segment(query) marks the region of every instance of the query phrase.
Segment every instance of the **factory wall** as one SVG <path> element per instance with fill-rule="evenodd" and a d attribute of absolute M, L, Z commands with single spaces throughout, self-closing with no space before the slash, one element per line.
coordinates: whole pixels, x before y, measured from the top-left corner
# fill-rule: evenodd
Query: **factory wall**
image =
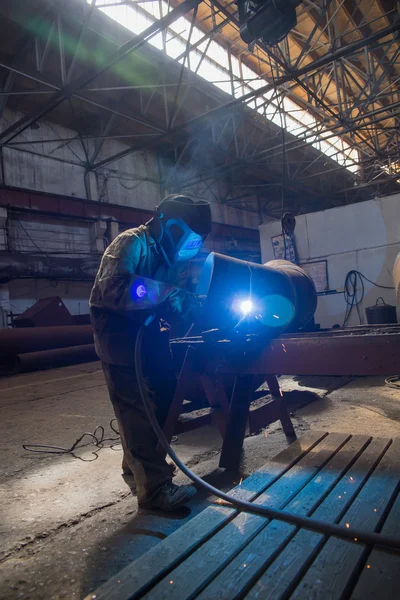
<path fill-rule="evenodd" d="M 86 173 L 83 165 L 87 160 L 82 144 L 78 137 L 77 132 L 57 124 L 43 121 L 37 123 L 37 128 L 29 128 L 17 137 L 18 146 L 3 147 L 3 166 L 4 184 L 13 187 L 82 198 L 151 210 L 158 204 L 161 198 L 160 171 L 168 180 L 167 191 L 174 191 L 173 186 L 176 168 L 167 164 L 154 152 L 145 150 L 136 152 L 118 160 L 95 173 Z M 207 181 L 207 185 L 201 184 L 192 187 L 184 188 L 186 192 L 209 200 L 212 204 L 213 220 L 218 223 L 257 229 L 260 217 L 255 213 L 222 205 L 216 199 L 221 196 L 220 183 Z M 97 154 L 97 161 L 126 149 L 127 145 L 116 139 L 105 140 Z M 0 121 L 0 131 L 15 122 L 23 114 L 7 109 Z M 98 148 L 96 140 L 85 140 L 87 156 L 92 157 Z M 180 167 L 179 174 L 191 179 L 195 173 L 192 168 Z M 74 139 L 67 143 L 65 139 Z"/>
<path fill-rule="evenodd" d="M 20 134 L 15 140 L 15 144 L 2 148 L 0 171 L 3 185 L 12 188 L 53 194 L 150 211 L 159 203 L 163 194 L 160 182 L 162 178 L 166 192 L 174 192 L 175 182 L 196 178 L 196 171 L 189 165 L 175 168 L 152 151 L 139 151 L 122 158 L 99 171 L 87 173 L 83 165 L 95 154 L 97 162 L 128 147 L 118 139 L 107 140 L 99 147 L 98 140 L 85 140 L 85 150 L 76 132 L 55 123 L 40 121 Z M 91 281 L 78 281 L 89 277 L 97 266 L 110 234 L 105 220 L 96 221 L 74 218 L 29 213 L 4 203 L 0 208 L 0 265 L 3 277 L 0 287 L 0 328 L 10 324 L 10 313 L 19 314 L 41 298 L 59 295 L 73 315 L 87 314 Z M 257 230 L 259 219 L 258 214 L 220 204 L 217 200 L 225 195 L 228 189 L 223 182 L 209 181 L 184 188 L 185 193 L 209 200 L 212 204 L 213 223 Z M 213 247 L 224 252 L 237 243 L 236 236 L 229 238 L 215 234 L 212 241 Z M 0 120 L 0 131 L 18 120 L 23 115 L 15 110 L 5 109 Z M 70 282 L 54 276 L 54 268 L 69 273 Z M 46 278 L 46 272 L 53 272 L 52 278 Z M 255 243 L 249 246 L 254 253 Z M 247 246 L 241 242 L 244 252 Z"/>
<path fill-rule="evenodd" d="M 295 238 L 300 262 L 327 260 L 328 281 L 330 290 L 343 290 L 346 274 L 354 268 L 376 283 L 385 286 L 393 286 L 393 267 L 396 256 L 400 249 L 400 193 L 390 196 L 364 202 L 303 215 L 296 217 Z M 315 321 L 323 327 L 330 327 L 336 324 L 343 324 L 346 306 L 343 294 L 319 296 Z M 278 220 L 259 226 L 262 258 L 263 263 L 274 258 L 271 238 L 281 233 L 281 226 Z M 386 303 L 394 305 L 396 301 L 394 291 L 378 288 L 365 281 L 365 295 L 362 305 L 362 314 L 364 322 L 366 321 L 364 309 L 375 304 L 378 297 L 383 297 Z M 354 308 L 348 325 L 355 325 L 359 323 L 357 312 Z"/>
<path fill-rule="evenodd" d="M 72 315 L 80 315 L 89 313 L 88 300 L 92 283 L 88 281 L 64 281 L 53 277 L 46 279 L 43 275 L 44 270 L 52 271 L 56 268 L 60 269 L 64 260 L 82 261 L 86 264 L 98 263 L 100 255 L 96 251 L 96 246 L 100 244 L 104 249 L 105 243 L 101 237 L 96 237 L 96 224 L 88 221 L 55 217 L 15 211 L 0 207 L 3 222 L 0 228 L 0 262 L 0 268 L 4 277 L 13 266 L 13 259 L 22 277 L 0 283 L 0 327 L 9 326 L 12 315 L 20 314 L 41 298 L 52 296 L 60 296 Z M 24 276 L 23 264 L 37 274 L 37 278 Z M 65 264 L 65 272 L 72 271 L 71 264 Z M 3 227 L 7 221 L 7 228 Z"/>
<path fill-rule="evenodd" d="M 7 229 L 8 245 L 9 251 L 27 254 L 37 254 L 38 250 L 43 253 L 53 254 L 55 260 L 57 255 L 80 256 L 90 255 L 92 251 L 92 234 L 90 223 L 74 219 L 62 219 L 46 215 L 45 217 L 33 214 L 14 211 L 8 211 L 9 216 Z"/>

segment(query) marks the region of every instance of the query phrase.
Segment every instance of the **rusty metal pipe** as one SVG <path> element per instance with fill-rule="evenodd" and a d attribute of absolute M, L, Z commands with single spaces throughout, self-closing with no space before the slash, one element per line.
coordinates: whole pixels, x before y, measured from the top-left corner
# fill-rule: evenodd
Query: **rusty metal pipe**
<path fill-rule="evenodd" d="M 38 370 L 46 368 L 52 368 L 69 365 L 98 360 L 95 350 L 94 344 L 82 344 L 84 345 L 74 346 L 21 354 L 16 357 L 16 370 L 19 372 L 25 372 Z"/>
<path fill-rule="evenodd" d="M 64 326 L 0 329 L 0 362 L 8 361 L 11 356 L 28 353 L 58 348 L 61 348 L 93 343 L 93 332 L 91 324 L 78 326 Z"/>
<path fill-rule="evenodd" d="M 203 307 L 201 325 L 206 328 L 234 329 L 246 313 L 246 303 L 250 306 L 249 313 L 254 312 L 253 326 L 249 318 L 246 323 L 247 327 L 253 327 L 258 331 L 262 329 L 274 337 L 285 331 L 295 331 L 305 326 L 313 317 L 317 304 L 316 290 L 312 279 L 299 267 L 288 261 L 278 260 L 262 265 L 241 260 L 212 252 L 205 261 L 199 280 L 197 291 L 199 295 L 206 297 Z"/>

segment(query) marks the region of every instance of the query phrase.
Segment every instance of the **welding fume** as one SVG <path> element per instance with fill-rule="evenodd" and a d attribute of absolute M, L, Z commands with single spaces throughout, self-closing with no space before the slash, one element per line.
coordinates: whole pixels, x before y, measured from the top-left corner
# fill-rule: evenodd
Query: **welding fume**
<path fill-rule="evenodd" d="M 304 326 L 313 316 L 316 305 L 316 294 L 312 280 L 297 266 L 287 261 L 274 261 L 266 265 L 258 265 L 211 252 L 206 260 L 199 279 L 196 295 L 184 290 L 189 261 L 197 255 L 204 240 L 211 230 L 211 210 L 208 202 L 194 200 L 181 194 L 166 197 L 155 210 L 153 217 L 146 225 L 122 232 L 105 250 L 90 298 L 90 308 L 97 353 L 101 361 L 110 397 L 119 425 L 124 455 L 122 468 L 125 474 L 133 474 L 139 506 L 151 509 L 174 510 L 182 506 L 197 492 L 191 485 L 176 485 L 172 482 L 173 466 L 167 463 L 164 450 L 160 450 L 158 432 L 165 423 L 176 387 L 176 380 L 170 347 L 170 320 L 177 318 L 189 328 L 193 324 L 206 340 L 217 341 L 226 337 L 240 342 L 242 335 L 268 340 L 285 331 L 294 331 Z"/>

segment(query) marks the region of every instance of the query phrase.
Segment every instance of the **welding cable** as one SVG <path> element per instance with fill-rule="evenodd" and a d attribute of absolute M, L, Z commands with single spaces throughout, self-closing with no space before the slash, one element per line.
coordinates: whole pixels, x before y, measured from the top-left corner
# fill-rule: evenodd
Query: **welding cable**
<path fill-rule="evenodd" d="M 391 388 L 398 390 L 400 389 L 400 376 L 392 376 L 385 379 L 385 385 Z"/>
<path fill-rule="evenodd" d="M 178 457 L 168 442 L 161 428 L 155 415 L 151 401 L 148 394 L 142 367 L 142 347 L 143 337 L 150 318 L 140 327 L 135 344 L 135 371 L 142 400 L 149 420 L 162 447 L 180 470 L 198 486 L 228 503 L 236 509 L 272 519 L 280 520 L 300 528 L 304 528 L 323 535 L 330 535 L 369 545 L 375 545 L 400 550 L 400 538 L 388 536 L 373 532 L 367 532 L 352 528 L 346 528 L 339 525 L 321 521 L 308 517 L 302 517 L 280 510 L 238 499 L 231 496 L 219 490 L 205 481 L 188 468 Z"/>
<path fill-rule="evenodd" d="M 91 442 L 82 445 L 82 447 L 92 444 L 99 450 L 104 447 L 105 442 L 109 441 L 113 442 L 121 440 L 119 432 L 115 427 L 113 423 L 118 421 L 114 418 L 110 422 L 110 428 L 119 437 L 113 437 L 105 438 L 105 430 L 102 425 L 98 425 L 93 432 L 85 432 L 74 442 L 70 448 L 59 447 L 50 445 L 34 444 L 23 444 L 22 446 L 25 450 L 36 453 L 57 454 L 72 454 L 85 437 L 91 438 Z"/>
<path fill-rule="evenodd" d="M 358 270 L 350 270 L 346 276 L 344 286 L 344 296 L 346 304 L 346 311 L 343 324 L 342 326 L 345 327 L 351 315 L 353 308 L 356 307 L 360 324 L 362 324 L 362 319 L 360 311 L 360 306 L 364 298 L 365 291 L 364 280 L 376 287 L 381 289 L 394 290 L 394 286 L 386 286 L 376 283 L 368 278 Z"/>

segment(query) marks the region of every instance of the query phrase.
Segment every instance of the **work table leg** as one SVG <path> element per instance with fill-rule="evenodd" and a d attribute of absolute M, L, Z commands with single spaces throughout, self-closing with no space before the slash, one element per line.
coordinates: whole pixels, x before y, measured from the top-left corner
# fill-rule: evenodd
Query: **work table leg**
<path fill-rule="evenodd" d="M 278 403 L 279 407 L 279 418 L 281 422 L 283 430 L 289 442 L 291 442 L 297 439 L 297 437 L 289 413 L 285 404 L 283 396 L 276 376 L 267 376 L 266 381 L 270 391 L 272 398 Z"/>
<path fill-rule="evenodd" d="M 252 398 L 254 377 L 253 375 L 241 375 L 236 377 L 232 394 L 227 423 L 220 458 L 219 466 L 231 470 L 237 470 L 239 467 L 248 418 L 250 403 Z"/>

